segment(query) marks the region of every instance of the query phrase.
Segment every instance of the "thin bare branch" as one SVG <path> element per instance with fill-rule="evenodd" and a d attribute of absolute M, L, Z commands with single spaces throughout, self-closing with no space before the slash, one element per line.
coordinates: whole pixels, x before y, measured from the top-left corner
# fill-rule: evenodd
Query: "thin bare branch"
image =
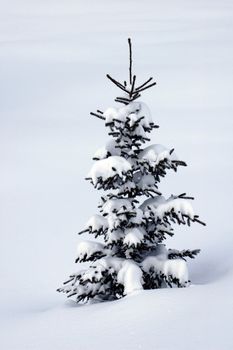
<path fill-rule="evenodd" d="M 134 74 L 131 88 L 130 95 L 130 99 L 132 97 L 134 90 L 135 83 L 136 79 L 136 74 L 135 76 Z"/>
<path fill-rule="evenodd" d="M 195 221 L 204 226 L 206 226 L 206 223 L 205 223 L 200 220 L 196 218 L 195 217 Z"/>
<path fill-rule="evenodd" d="M 131 85 L 132 83 L 132 49 L 131 38 L 128 38 L 129 50 L 129 81 Z"/>
<path fill-rule="evenodd" d="M 125 101 L 126 102 L 130 102 L 130 99 L 129 98 L 121 97 L 117 97 L 117 99 L 120 99 Z"/>
<path fill-rule="evenodd" d="M 140 89 L 139 89 L 136 91 L 134 92 L 140 92 L 145 90 L 157 84 L 155 83 L 157 82 L 155 82 L 151 84 Z"/>
<path fill-rule="evenodd" d="M 121 103 L 125 105 L 128 105 L 129 102 L 127 102 L 118 98 L 116 98 L 115 101 Z"/>
<path fill-rule="evenodd" d="M 135 91 L 139 90 L 140 89 L 149 83 L 153 78 L 154 77 L 150 77 L 148 80 L 141 85 L 136 88 Z"/>
<path fill-rule="evenodd" d="M 90 115 L 92 115 L 100 119 L 105 120 L 105 117 L 102 115 L 96 113 L 90 112 Z"/>
<path fill-rule="evenodd" d="M 129 91 L 120 83 L 113 78 L 108 74 L 106 75 L 108 79 L 114 83 L 114 84 L 122 90 L 127 93 L 129 93 Z"/>
<path fill-rule="evenodd" d="M 141 96 L 138 92 L 138 94 L 135 94 L 131 100 L 132 101 L 133 101 L 140 97 Z"/>

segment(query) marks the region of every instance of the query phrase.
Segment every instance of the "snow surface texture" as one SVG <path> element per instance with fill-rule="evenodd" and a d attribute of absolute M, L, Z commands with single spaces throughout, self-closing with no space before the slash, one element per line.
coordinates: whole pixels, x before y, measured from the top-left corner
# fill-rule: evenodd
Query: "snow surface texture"
<path fill-rule="evenodd" d="M 159 349 L 232 350 L 232 292 L 233 270 L 232 247 L 233 241 L 231 217 L 232 207 L 232 86 L 232 3 L 228 1 L 153 1 L 133 2 L 85 1 L 35 1 L 17 0 L 1 3 L 0 21 L 1 99 L 0 110 L 1 176 L 1 254 L 0 343 L 3 350 L 55 350 Z M 83 179 L 92 164 L 90 160 L 94 152 L 107 137 L 101 121 L 87 115 L 97 106 L 106 108 L 115 96 L 116 90 L 104 77 L 107 72 L 124 78 L 127 73 L 127 48 L 126 39 L 130 34 L 133 39 L 135 67 L 138 76 L 154 75 L 159 85 L 144 94 L 144 99 L 153 112 L 153 118 L 160 126 L 159 133 L 152 133 L 152 144 L 163 143 L 175 148 L 189 166 L 175 175 L 167 176 L 161 184 L 166 196 L 175 191 L 180 194 L 185 188 L 196 197 L 195 207 L 209 226 L 205 229 L 200 226 L 180 229 L 172 239 L 172 247 L 179 249 L 185 247 L 199 247 L 203 250 L 194 263 L 188 263 L 193 287 L 182 289 L 165 289 L 139 292 L 120 301 L 82 307 L 76 307 L 69 303 L 63 306 L 63 297 L 55 292 L 57 285 L 75 265 L 70 258 L 78 239 L 75 235 L 91 212 L 95 213 L 99 195 Z"/>

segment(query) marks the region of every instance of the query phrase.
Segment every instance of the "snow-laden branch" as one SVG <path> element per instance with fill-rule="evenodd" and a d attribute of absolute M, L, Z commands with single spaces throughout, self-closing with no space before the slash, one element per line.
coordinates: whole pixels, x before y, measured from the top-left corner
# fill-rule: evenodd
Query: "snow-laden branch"
<path fill-rule="evenodd" d="M 106 255 L 106 249 L 104 245 L 100 243 L 95 242 L 85 240 L 87 241 L 82 241 L 78 243 L 77 248 L 77 257 L 75 261 L 76 262 L 83 262 L 96 260 Z"/>
<path fill-rule="evenodd" d="M 190 250 L 184 250 L 180 251 L 175 249 L 169 249 L 168 251 L 168 255 L 169 259 L 180 258 L 184 259 L 184 261 L 187 257 L 192 259 L 196 257 L 200 252 L 200 249 Z"/>
<path fill-rule="evenodd" d="M 166 160 L 170 162 L 174 162 L 178 161 L 178 158 L 174 152 L 173 153 L 174 149 L 170 150 L 160 144 L 153 144 L 143 149 L 139 154 L 139 161 L 144 161 L 148 163 L 151 167 L 155 167 L 157 165 L 162 161 Z"/>
<path fill-rule="evenodd" d="M 154 176 L 156 183 L 160 181 L 160 178 L 166 176 L 166 169 L 172 169 L 177 172 L 177 166 L 186 166 L 185 162 L 179 160 L 173 149 L 170 150 L 162 145 L 158 144 L 154 144 L 145 148 L 139 152 L 137 161 L 139 165 L 142 172 L 148 173 Z"/>
<path fill-rule="evenodd" d="M 133 129 L 134 125 L 138 126 L 142 126 L 146 131 L 146 129 L 150 129 L 153 124 L 153 123 L 150 112 L 148 108 L 145 103 L 139 102 L 131 102 L 131 103 L 123 107 L 119 108 L 108 108 L 103 114 L 105 118 L 105 120 L 106 126 L 110 126 L 111 124 L 118 123 L 127 124 L 125 125 Z"/>
<path fill-rule="evenodd" d="M 96 214 L 92 216 L 84 226 L 84 228 L 80 233 L 79 231 L 80 235 L 82 233 L 89 232 L 90 234 L 94 234 L 95 236 L 96 237 L 100 235 L 105 233 L 108 228 L 108 222 L 106 218 L 100 215 Z"/>
<path fill-rule="evenodd" d="M 148 199 L 143 202 L 140 207 L 144 212 L 145 216 L 148 218 L 152 218 L 159 223 L 164 222 L 166 226 L 169 221 L 173 222 L 177 222 L 179 224 L 190 224 L 190 222 L 197 222 L 201 224 L 206 225 L 198 219 L 198 215 L 195 215 L 193 208 L 189 200 L 182 197 L 176 196 L 178 197 L 172 196 L 167 200 L 162 196 L 156 196 L 156 197 Z"/>
<path fill-rule="evenodd" d="M 95 153 L 93 157 L 93 160 L 99 160 L 107 158 L 110 156 L 120 156 L 121 152 L 118 146 L 115 141 L 116 140 L 110 139 L 106 144 L 106 145 L 98 149 Z"/>
<path fill-rule="evenodd" d="M 188 275 L 188 271 L 186 263 L 183 259 L 171 259 L 173 260 L 165 259 L 161 259 L 155 256 L 148 256 L 142 263 L 142 270 L 148 273 L 154 274 L 154 277 L 158 276 L 166 282 L 170 287 L 174 283 L 181 287 L 185 287 L 189 282 Z"/>
<path fill-rule="evenodd" d="M 104 200 L 100 206 L 102 214 L 105 215 L 112 213 L 120 214 L 126 211 L 130 211 L 135 208 L 135 205 L 133 200 L 124 198 L 118 199 L 120 198 L 111 198 L 113 199 L 108 199 Z"/>
<path fill-rule="evenodd" d="M 99 259 L 90 265 L 90 267 L 76 274 L 71 275 L 69 280 L 65 282 L 63 287 L 59 288 L 59 291 L 66 293 L 68 297 L 75 296 L 77 302 L 80 301 L 85 301 L 94 297 L 104 299 L 105 294 L 109 300 L 117 298 L 119 294 L 127 295 L 147 287 L 149 278 L 151 279 L 151 283 L 154 281 L 163 281 L 164 285 L 170 286 L 175 285 L 179 287 L 184 287 L 189 283 L 188 276 L 187 266 L 184 260 L 180 259 L 176 259 L 170 260 L 160 254 L 156 256 L 149 256 L 143 260 L 141 264 L 138 264 L 130 259 L 124 259 L 116 257 L 104 257 Z"/>
<path fill-rule="evenodd" d="M 122 157 L 118 156 L 110 156 L 108 158 L 96 161 L 93 165 L 91 169 L 86 178 L 92 182 L 94 186 L 99 188 L 103 187 L 112 188 L 117 188 L 120 186 L 117 182 L 118 178 L 122 182 L 126 181 L 129 176 L 130 178 L 130 173 L 132 170 L 132 166 L 127 160 Z"/>
<path fill-rule="evenodd" d="M 129 247 L 136 247 L 142 243 L 144 238 L 145 234 L 141 228 L 134 227 L 134 228 L 127 229 L 125 232 L 125 236 L 123 242 L 123 243 Z"/>

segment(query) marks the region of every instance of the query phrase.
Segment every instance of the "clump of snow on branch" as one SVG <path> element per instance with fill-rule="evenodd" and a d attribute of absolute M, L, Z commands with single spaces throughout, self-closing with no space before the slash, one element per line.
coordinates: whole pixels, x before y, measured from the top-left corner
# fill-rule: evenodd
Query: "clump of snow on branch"
<path fill-rule="evenodd" d="M 195 216 L 193 208 L 189 200 L 187 200 L 183 198 L 172 196 L 166 200 L 163 196 L 156 196 L 156 197 L 148 199 L 141 204 L 140 208 L 144 210 L 144 212 L 147 216 L 152 214 L 156 217 L 160 219 L 161 219 L 168 213 L 175 213 L 180 220 L 183 221 L 183 216 L 187 216 L 192 220 L 194 220 Z"/>
<path fill-rule="evenodd" d="M 135 208 L 134 211 L 134 215 L 130 220 L 132 224 L 139 225 L 144 223 L 143 212 L 140 208 Z"/>
<path fill-rule="evenodd" d="M 104 181 L 117 175 L 124 180 L 127 173 L 128 172 L 132 170 L 131 165 L 127 160 L 122 157 L 118 156 L 110 156 L 108 158 L 96 161 L 93 165 L 90 171 L 87 176 L 87 179 L 90 178 L 95 186 L 97 185 L 100 178 Z"/>
<path fill-rule="evenodd" d="M 168 279 L 169 277 L 173 279 L 178 280 L 180 285 L 182 286 L 186 286 L 189 280 L 188 277 L 188 271 L 186 262 L 182 259 L 171 259 L 173 260 L 166 259 L 162 259 L 156 256 L 149 256 L 145 258 L 145 259 L 142 263 L 142 267 L 145 272 L 149 272 L 151 271 L 155 272 L 155 274 L 163 276 Z"/>
<path fill-rule="evenodd" d="M 125 232 L 125 237 L 123 241 L 123 243 L 129 246 L 136 246 L 142 243 L 144 236 L 144 232 L 143 234 L 142 229 L 138 228 L 134 228 L 130 229 L 127 229 Z"/>
<path fill-rule="evenodd" d="M 171 150 L 168 149 L 162 145 L 158 144 L 154 144 L 145 148 L 140 152 L 139 156 L 140 160 L 148 162 L 150 166 L 154 167 L 162 161 L 166 159 L 167 160 L 171 161 L 178 160 L 178 158 L 175 153 Z"/>
<path fill-rule="evenodd" d="M 155 185 L 155 180 L 154 176 L 150 174 L 145 174 L 147 175 L 144 175 L 138 178 L 138 181 L 136 181 L 137 186 L 143 190 L 149 189 L 154 187 Z"/>
<path fill-rule="evenodd" d="M 155 210 L 160 204 L 164 204 L 166 201 L 166 199 L 162 196 L 156 196 L 152 198 L 150 198 L 146 200 L 140 205 L 140 210 L 141 208 L 144 212 L 147 208 L 150 209 L 148 208 L 153 208 Z"/>
<path fill-rule="evenodd" d="M 122 228 L 122 224 L 126 225 L 128 221 L 127 215 L 132 212 L 134 215 L 132 219 L 131 218 L 132 222 L 141 222 L 140 219 L 143 213 L 139 210 L 135 209 L 134 203 L 130 200 L 124 198 L 124 199 L 115 198 L 106 200 L 107 201 L 102 204 L 101 209 L 102 214 L 106 217 L 108 224 L 108 231 L 107 235 L 108 239 L 108 243 L 115 241 L 122 236 L 122 232 L 120 230 L 116 231 L 117 228 Z"/>
<path fill-rule="evenodd" d="M 89 232 L 96 232 L 101 230 L 103 231 L 108 228 L 108 224 L 107 220 L 103 216 L 96 214 L 92 216 L 84 226 L 84 231 L 87 230 L 89 230 Z"/>
<path fill-rule="evenodd" d="M 101 208 L 102 213 L 107 215 L 111 213 L 121 213 L 121 212 L 126 210 L 130 210 L 134 208 L 133 202 L 131 200 L 124 198 L 114 198 L 112 199 L 106 200 L 106 201 L 102 206 L 102 210 Z"/>
<path fill-rule="evenodd" d="M 82 261 L 90 259 L 93 255 L 97 255 L 99 256 L 103 255 L 104 251 L 105 251 L 105 247 L 103 244 L 96 242 L 84 240 L 80 242 L 79 242 L 77 246 L 77 257 L 76 261 Z"/>
<path fill-rule="evenodd" d="M 118 147 L 117 149 L 117 145 L 115 141 L 115 140 L 110 139 L 106 144 L 106 145 L 98 149 L 95 153 L 93 159 L 95 160 L 99 160 L 104 159 L 110 156 L 118 156 L 120 155 L 120 151 Z"/>
<path fill-rule="evenodd" d="M 174 211 L 180 219 L 181 221 L 182 219 L 182 215 L 184 215 L 188 216 L 192 219 L 194 219 L 194 211 L 191 204 L 188 200 L 180 198 L 176 198 L 172 196 L 166 201 L 158 206 L 155 213 L 157 217 L 161 218 L 165 215 L 164 214 L 169 212 Z"/>
<path fill-rule="evenodd" d="M 122 264 L 122 266 L 118 273 L 117 278 L 118 283 L 122 284 L 124 287 L 124 294 L 127 295 L 138 290 L 139 290 L 143 289 L 142 282 L 142 271 L 139 266 L 132 261 L 130 260 L 125 260 Z"/>
<path fill-rule="evenodd" d="M 140 125 L 145 128 L 149 128 L 152 122 L 151 114 L 149 109 L 144 102 L 132 102 L 127 105 L 123 107 L 117 109 L 112 107 L 107 109 L 104 113 L 105 121 L 106 125 L 110 124 L 114 122 L 124 123 L 128 122 L 130 127 L 131 127 L 137 122 L 141 119 Z"/>

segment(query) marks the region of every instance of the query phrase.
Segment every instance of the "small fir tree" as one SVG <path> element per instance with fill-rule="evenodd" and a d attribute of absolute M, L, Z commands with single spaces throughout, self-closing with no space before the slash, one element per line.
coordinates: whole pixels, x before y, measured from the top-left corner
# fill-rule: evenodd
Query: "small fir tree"
<path fill-rule="evenodd" d="M 121 104 L 120 108 L 108 108 L 105 112 L 99 111 L 90 114 L 103 120 L 108 131 L 110 138 L 106 145 L 98 150 L 94 156 L 95 162 L 86 178 L 98 189 L 108 191 L 106 195 L 101 197 L 99 207 L 100 213 L 91 217 L 80 234 L 88 233 L 100 241 L 82 241 L 78 244 L 76 262 L 91 262 L 90 266 L 72 274 L 58 291 L 66 293 L 67 297 L 73 296 L 77 302 L 85 302 L 90 299 L 101 300 L 112 300 L 120 298 L 136 290 L 145 289 L 154 289 L 168 286 L 186 287 L 189 283 L 186 258 L 194 258 L 200 251 L 199 249 L 178 251 L 174 249 L 167 249 L 163 241 L 169 236 L 174 236 L 172 224 L 187 225 L 196 222 L 205 225 L 194 212 L 190 202 L 193 198 L 183 193 L 179 195 L 171 195 L 168 199 L 164 198 L 158 188 L 159 182 L 169 169 L 177 171 L 178 166 L 186 166 L 185 162 L 179 160 L 173 149 L 168 149 L 162 145 L 154 144 L 144 148 L 144 144 L 149 140 L 148 135 L 154 128 L 158 128 L 152 120 L 147 106 L 138 100 L 142 92 L 156 84 L 152 77 L 136 87 L 136 75 L 132 75 L 132 53 L 131 40 L 128 38 L 129 48 L 129 82 L 120 83 L 107 74 L 107 78 L 121 90 L 124 96 L 118 97 L 114 100 Z"/>

